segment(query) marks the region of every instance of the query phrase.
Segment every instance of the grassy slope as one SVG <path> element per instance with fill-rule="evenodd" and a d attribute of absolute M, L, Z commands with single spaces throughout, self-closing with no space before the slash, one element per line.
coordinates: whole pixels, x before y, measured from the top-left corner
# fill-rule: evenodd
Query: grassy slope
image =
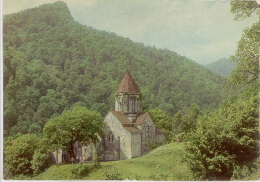
<path fill-rule="evenodd" d="M 132 179 L 145 180 L 189 180 L 186 178 L 187 174 L 187 170 L 186 163 L 181 162 L 181 156 L 183 148 L 182 144 L 173 143 L 157 148 L 147 155 L 129 160 L 114 161 L 108 162 L 101 162 L 101 169 L 95 169 L 86 176 L 76 179 L 91 180 L 105 180 L 104 173 L 106 169 L 110 174 L 115 170 L 123 174 L 122 175 L 123 179 L 127 179 L 134 180 Z M 72 166 L 71 164 L 63 164 L 61 165 L 54 165 L 45 172 L 34 178 L 36 180 L 50 180 L 57 179 L 64 180 L 77 178 L 72 173 L 72 168 L 77 165 Z"/>

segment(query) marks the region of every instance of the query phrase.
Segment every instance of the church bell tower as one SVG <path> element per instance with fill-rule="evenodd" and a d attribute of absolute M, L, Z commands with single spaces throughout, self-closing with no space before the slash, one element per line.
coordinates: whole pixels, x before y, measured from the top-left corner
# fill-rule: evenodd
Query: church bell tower
<path fill-rule="evenodd" d="M 115 111 L 119 111 L 121 112 L 133 123 L 135 122 L 137 117 L 142 111 L 141 105 L 142 103 L 142 95 L 137 85 L 132 77 L 129 72 L 130 71 L 127 71 L 124 76 L 119 85 L 116 91 L 115 104 Z"/>

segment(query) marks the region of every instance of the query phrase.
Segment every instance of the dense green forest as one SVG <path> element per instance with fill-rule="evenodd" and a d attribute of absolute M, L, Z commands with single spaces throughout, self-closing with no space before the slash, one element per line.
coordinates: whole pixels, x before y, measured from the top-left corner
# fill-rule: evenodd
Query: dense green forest
<path fill-rule="evenodd" d="M 186 58 L 166 49 L 161 50 L 154 47 L 145 46 L 141 43 L 135 43 L 130 40 L 105 31 L 99 31 L 89 27 L 81 25 L 73 20 L 66 4 L 62 2 L 43 5 L 37 8 L 25 10 L 18 13 L 4 16 L 3 20 L 4 92 L 4 179 L 14 179 L 19 176 L 25 179 L 38 175 L 51 166 L 49 151 L 58 148 L 65 143 L 77 141 L 83 142 L 96 139 L 96 133 L 102 134 L 103 130 L 102 117 L 110 110 L 114 110 L 114 95 L 117 87 L 125 72 L 129 70 L 142 92 L 143 96 L 142 110 L 148 111 L 158 127 L 166 133 L 167 142 L 174 142 L 179 137 L 183 143 L 184 148 L 181 161 L 187 168 L 188 180 L 256 180 L 260 178 L 259 139 L 259 63 L 259 34 L 260 22 L 256 22 L 249 28 L 244 28 L 235 54 L 229 59 L 237 64 L 228 79 Z M 231 11 L 235 16 L 235 20 L 243 20 L 256 12 L 260 17 L 260 5 L 253 1 L 231 1 Z M 79 169 L 80 165 L 71 166 L 71 172 L 83 172 L 86 177 L 91 172 L 84 163 L 85 168 Z M 93 164 L 95 169 L 103 168 L 96 157 Z M 166 165 L 174 166 L 177 161 L 166 161 Z M 174 154 L 174 149 L 166 153 Z M 70 139 L 69 134 L 75 138 Z"/>
<path fill-rule="evenodd" d="M 188 107 L 193 103 L 197 104 L 201 109 L 216 108 L 227 93 L 223 88 L 226 82 L 225 78 L 186 58 L 166 49 L 161 50 L 155 47 L 145 46 L 141 43 L 136 43 L 130 40 L 105 31 L 99 31 L 90 27 L 84 26 L 74 21 L 66 4 L 62 2 L 57 2 L 53 4 L 46 4 L 36 8 L 24 10 L 18 13 L 7 15 L 3 17 L 4 96 L 4 126 L 5 134 L 40 132 L 49 119 L 59 116 L 64 110 L 68 110 L 75 106 L 83 106 L 98 112 L 103 116 L 110 110 L 114 110 L 114 94 L 125 72 L 129 70 L 143 94 L 143 109 L 148 110 L 159 108 L 171 116 L 183 108 Z"/>
<path fill-rule="evenodd" d="M 236 62 L 231 62 L 229 59 L 224 58 L 220 59 L 212 63 L 210 63 L 204 66 L 207 68 L 221 75 L 227 77 L 225 78 L 229 78 L 232 71 L 233 70 L 236 68 Z"/>

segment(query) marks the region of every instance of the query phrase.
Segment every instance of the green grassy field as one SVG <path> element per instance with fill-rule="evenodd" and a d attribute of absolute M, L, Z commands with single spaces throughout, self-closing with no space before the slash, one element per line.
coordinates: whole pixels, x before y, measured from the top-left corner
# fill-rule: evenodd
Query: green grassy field
<path fill-rule="evenodd" d="M 181 161 L 181 156 L 183 149 L 183 144 L 172 143 L 160 147 L 155 149 L 147 155 L 129 160 L 114 161 L 108 162 L 100 162 L 101 168 L 95 168 L 86 175 L 79 176 L 72 172 L 79 164 L 74 164 L 73 166 L 70 164 L 66 164 L 54 165 L 41 174 L 31 179 L 36 180 L 69 180 L 73 179 L 90 180 L 104 180 L 108 178 L 105 174 L 105 170 L 109 174 L 117 174 L 123 178 L 121 179 L 138 180 L 177 180 L 188 180 L 187 170 L 186 163 Z M 88 164 L 90 166 L 94 164 Z"/>

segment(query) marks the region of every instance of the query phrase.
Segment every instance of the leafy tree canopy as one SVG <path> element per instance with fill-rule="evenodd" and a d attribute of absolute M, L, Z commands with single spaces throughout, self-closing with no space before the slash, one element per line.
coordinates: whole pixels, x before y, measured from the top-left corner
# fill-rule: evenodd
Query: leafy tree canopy
<path fill-rule="evenodd" d="M 6 174 L 10 177 L 17 175 L 23 174 L 24 175 L 32 175 L 37 172 L 43 171 L 43 169 L 49 166 L 50 158 L 50 156 L 48 152 L 49 147 L 48 144 L 48 140 L 41 139 L 37 135 L 33 134 L 27 134 L 18 137 L 14 139 L 10 138 L 9 139 L 8 141 L 6 140 L 4 151 L 5 159 L 4 167 L 5 173 Z"/>
<path fill-rule="evenodd" d="M 157 108 L 149 111 L 148 111 L 152 118 L 155 123 L 159 129 L 161 129 L 166 135 L 166 140 L 167 142 L 171 142 L 173 140 L 172 125 L 172 121 L 170 117 L 161 110 Z"/>
<path fill-rule="evenodd" d="M 243 32 L 242 36 L 238 44 L 237 50 L 235 55 L 230 57 L 231 61 L 236 62 L 237 62 L 236 69 L 233 70 L 229 79 L 229 84 L 236 84 L 234 85 L 243 84 L 253 84 L 251 83 L 255 81 L 254 80 L 258 79 L 259 73 L 259 41 L 259 36 L 260 22 L 253 24 L 251 28 L 245 28 Z"/>
<path fill-rule="evenodd" d="M 232 70 L 231 76 L 228 82 L 229 86 L 231 84 L 239 85 L 237 84 L 253 84 L 254 80 L 258 79 L 259 71 L 259 36 L 260 22 L 252 24 L 251 28 L 246 28 L 244 29 L 240 40 L 238 44 L 237 50 L 235 55 L 230 57 L 231 61 L 237 62 L 236 69 Z M 235 20 L 243 20 L 248 17 L 250 17 L 255 11 L 260 19 L 260 5 L 255 1 L 240 1 L 236 0 L 230 2 L 231 6 L 231 11 L 235 16 Z"/>
<path fill-rule="evenodd" d="M 260 14 L 259 9 L 260 5 L 255 1 L 243 1 L 235 0 L 230 2 L 231 6 L 231 12 L 236 15 L 235 16 L 234 20 L 243 20 L 248 17 L 250 17 L 255 11 L 259 16 Z"/>
<path fill-rule="evenodd" d="M 196 129 L 198 117 L 202 114 L 198 105 L 194 104 L 193 104 L 188 108 L 184 109 L 175 114 L 173 120 L 173 131 L 177 138 L 185 139 L 185 136 L 190 132 Z"/>
<path fill-rule="evenodd" d="M 103 120 L 100 114 L 94 111 L 90 111 L 84 107 L 76 107 L 71 111 L 65 111 L 62 115 L 55 118 L 49 120 L 46 124 L 43 130 L 43 137 L 48 139 L 50 141 L 52 150 L 56 150 L 64 148 L 67 148 L 71 155 L 75 157 L 73 149 L 73 145 L 76 141 L 84 143 L 88 143 L 97 141 L 99 137 L 102 137 L 104 129 L 104 125 Z"/>
<path fill-rule="evenodd" d="M 233 174 L 234 168 L 241 167 L 253 161 L 257 158 L 259 149 L 258 142 L 259 142 L 258 137 L 259 134 L 258 129 L 258 122 L 257 118 L 258 112 L 258 97 L 252 97 L 248 100 L 242 99 L 238 99 L 234 102 L 228 101 L 224 102 L 218 112 L 210 115 L 204 115 L 199 117 L 196 130 L 189 133 L 185 149 L 185 155 L 184 159 L 188 163 L 189 167 L 193 173 L 196 180 L 230 180 Z"/>

